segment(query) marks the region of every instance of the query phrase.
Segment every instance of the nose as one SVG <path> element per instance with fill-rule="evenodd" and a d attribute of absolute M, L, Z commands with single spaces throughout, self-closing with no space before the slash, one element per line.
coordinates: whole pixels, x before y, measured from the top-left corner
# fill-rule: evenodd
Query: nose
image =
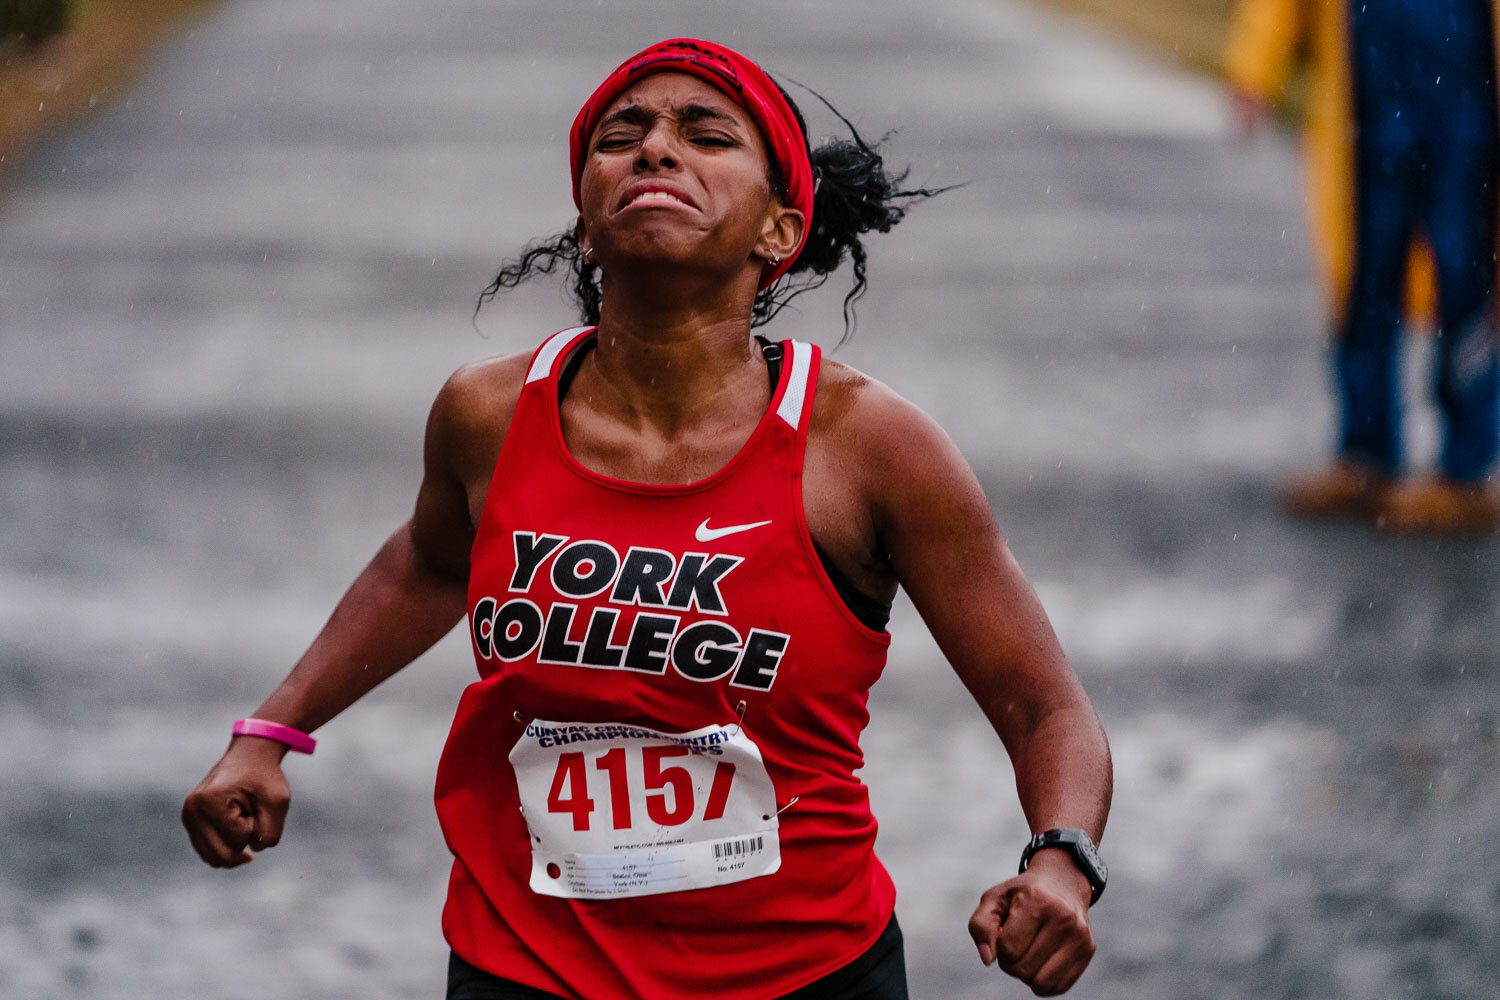
<path fill-rule="evenodd" d="M 676 139 L 675 130 L 672 123 L 663 117 L 658 119 L 642 139 L 635 165 L 638 172 L 655 169 L 669 170 L 677 168 L 680 159 L 676 154 Z"/>

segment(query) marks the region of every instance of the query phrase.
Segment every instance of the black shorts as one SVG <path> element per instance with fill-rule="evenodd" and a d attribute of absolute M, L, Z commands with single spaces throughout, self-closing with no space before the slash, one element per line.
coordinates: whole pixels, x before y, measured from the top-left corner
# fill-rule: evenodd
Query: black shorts
<path fill-rule="evenodd" d="M 867 950 L 847 965 L 787 995 L 785 1000 L 908 1000 L 905 972 L 903 938 L 894 914 L 883 932 Z M 560 1000 L 555 995 L 494 976 L 471 965 L 453 953 L 450 958 L 446 1000 Z"/>

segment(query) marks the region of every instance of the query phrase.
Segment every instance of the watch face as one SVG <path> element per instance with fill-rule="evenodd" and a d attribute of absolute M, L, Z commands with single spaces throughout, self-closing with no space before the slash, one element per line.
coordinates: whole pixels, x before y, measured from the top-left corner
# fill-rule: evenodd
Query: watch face
<path fill-rule="evenodd" d="M 1067 849 L 1081 869 L 1089 876 L 1090 882 L 1096 886 L 1096 897 L 1108 877 L 1108 870 L 1096 846 L 1085 831 L 1074 829 L 1048 830 L 1033 837 L 1024 856 L 1028 858 L 1037 851 L 1045 847 L 1058 847 Z"/>

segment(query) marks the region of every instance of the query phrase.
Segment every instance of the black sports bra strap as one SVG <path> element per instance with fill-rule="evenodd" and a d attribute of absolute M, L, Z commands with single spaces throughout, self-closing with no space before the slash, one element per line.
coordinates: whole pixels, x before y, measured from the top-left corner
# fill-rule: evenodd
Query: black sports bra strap
<path fill-rule="evenodd" d="M 589 353 L 597 344 L 597 335 L 587 337 L 567 360 L 557 379 L 558 389 L 558 401 L 561 402 L 581 368 L 584 361 Z"/>
<path fill-rule="evenodd" d="M 820 562 L 838 594 L 848 608 L 861 623 L 873 631 L 884 632 L 889 622 L 892 605 L 869 595 L 858 588 L 829 557 L 814 539 L 812 544 Z"/>

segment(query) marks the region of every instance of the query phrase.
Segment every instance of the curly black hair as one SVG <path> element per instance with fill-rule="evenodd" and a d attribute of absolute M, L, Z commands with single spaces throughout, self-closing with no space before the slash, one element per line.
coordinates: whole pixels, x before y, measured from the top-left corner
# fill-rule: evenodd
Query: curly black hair
<path fill-rule="evenodd" d="M 845 327 L 840 346 L 852 336 L 855 326 L 854 304 L 865 293 L 867 253 L 860 237 L 871 231 L 887 232 L 902 220 L 911 201 L 932 197 L 951 188 L 902 188 L 910 169 L 892 175 L 887 168 L 879 149 L 892 133 L 871 144 L 848 119 L 818 93 L 798 83 L 821 102 L 850 130 L 847 138 L 832 138 L 810 151 L 815 187 L 811 229 L 795 262 L 781 278 L 757 294 L 752 311 L 751 327 L 764 326 L 795 297 L 823 285 L 846 258 L 852 260 L 853 284 L 842 302 Z M 535 275 L 553 274 L 561 264 L 571 273 L 570 293 L 583 324 L 598 324 L 602 299 L 601 273 L 598 264 L 583 258 L 575 231 L 571 229 L 529 243 L 517 258 L 504 264 L 490 285 L 479 294 L 474 313 L 504 290 L 513 288 Z M 806 142 L 807 130 L 801 111 L 782 88 Z M 772 187 L 784 194 L 785 184 L 772 164 Z"/>

